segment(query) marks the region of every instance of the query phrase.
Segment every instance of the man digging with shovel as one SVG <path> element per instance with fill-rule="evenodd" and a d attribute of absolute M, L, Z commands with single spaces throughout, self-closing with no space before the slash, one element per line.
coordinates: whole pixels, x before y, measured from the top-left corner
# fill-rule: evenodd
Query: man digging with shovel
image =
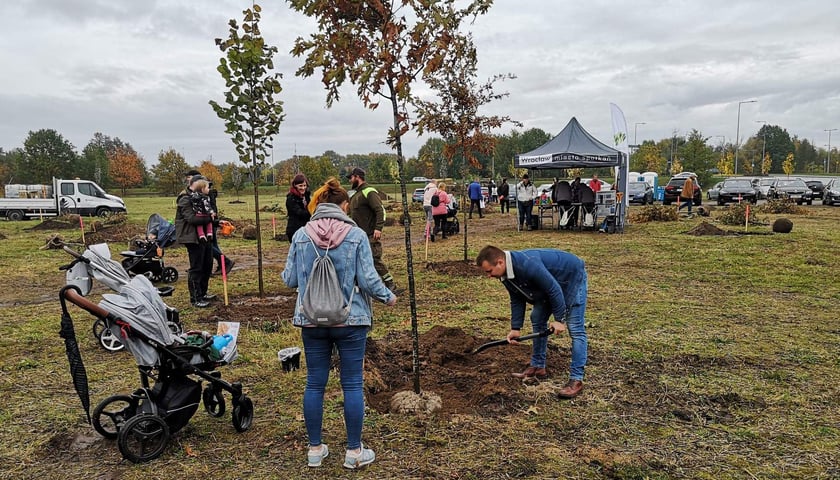
<path fill-rule="evenodd" d="M 568 399 L 576 397 L 581 392 L 588 347 L 584 318 L 587 295 L 587 275 L 583 261 L 573 254 L 553 249 L 537 249 L 517 251 L 505 251 L 489 245 L 482 249 L 476 259 L 476 263 L 488 276 L 500 279 L 510 294 L 511 312 L 511 329 L 507 336 L 508 343 L 517 343 L 524 320 L 526 303 L 534 304 L 531 314 L 532 331 L 537 332 L 546 331 L 549 318 L 553 313 L 555 321 L 549 325 L 556 334 L 568 329 L 571 341 L 570 381 L 557 393 L 560 398 Z M 511 375 L 519 378 L 543 378 L 547 375 L 546 366 L 547 336 L 540 336 L 533 339 L 532 354 L 529 366 L 522 373 L 516 372 Z"/>

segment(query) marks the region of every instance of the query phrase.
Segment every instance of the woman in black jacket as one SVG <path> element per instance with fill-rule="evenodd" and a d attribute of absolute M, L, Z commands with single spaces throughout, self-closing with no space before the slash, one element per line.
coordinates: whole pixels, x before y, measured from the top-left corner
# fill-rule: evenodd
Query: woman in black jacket
<path fill-rule="evenodd" d="M 290 243 L 295 232 L 306 224 L 309 220 L 311 215 L 307 207 L 310 201 L 310 192 L 308 188 L 308 182 L 306 178 L 303 174 L 297 174 L 293 179 L 291 187 L 286 199 L 286 208 L 288 215 L 286 234 L 288 240 Z"/>

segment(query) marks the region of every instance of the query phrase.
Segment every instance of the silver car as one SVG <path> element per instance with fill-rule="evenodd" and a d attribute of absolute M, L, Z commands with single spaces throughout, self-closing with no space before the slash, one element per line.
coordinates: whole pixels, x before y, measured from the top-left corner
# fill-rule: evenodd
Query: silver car
<path fill-rule="evenodd" d="M 708 190 L 707 191 L 707 199 L 710 200 L 716 200 L 718 199 L 720 190 L 723 185 L 723 182 L 717 182 L 713 187 Z"/>

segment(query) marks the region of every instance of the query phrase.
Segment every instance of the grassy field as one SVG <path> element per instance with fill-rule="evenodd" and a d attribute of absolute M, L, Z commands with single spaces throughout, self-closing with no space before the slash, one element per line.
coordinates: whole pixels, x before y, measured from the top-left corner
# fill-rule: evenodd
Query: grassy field
<path fill-rule="evenodd" d="M 64 478 L 138 479 L 159 478 L 396 478 L 491 479 L 524 478 L 665 479 L 675 478 L 734 479 L 840 478 L 840 287 L 833 277 L 840 266 L 836 252 L 840 221 L 840 209 L 815 205 L 804 215 L 787 215 L 795 223 L 791 234 L 770 234 L 769 226 L 751 226 L 746 235 L 692 236 L 684 233 L 716 216 L 632 225 L 621 235 L 551 231 L 517 232 L 513 218 L 495 213 L 469 223 L 468 258 L 488 243 L 508 249 L 551 247 L 572 251 L 587 262 L 590 290 L 587 313 L 590 348 L 584 394 L 572 401 L 561 401 L 553 394 L 567 379 L 569 338 L 552 338 L 551 377 L 537 386 L 509 383 L 516 399 L 495 415 L 480 411 L 417 417 L 369 409 L 363 441 L 377 451 L 377 461 L 365 470 L 351 473 L 340 468 L 343 431 L 340 385 L 331 379 L 326 402 L 325 439 L 334 453 L 319 471 L 305 466 L 306 437 L 301 407 L 306 371 L 283 373 L 277 350 L 301 343 L 280 300 L 291 294 L 279 280 L 289 244 L 271 238 L 286 227 L 281 213 L 261 212 L 265 298 L 257 297 L 256 242 L 235 237 L 221 240 L 222 249 L 238 263 L 227 284 L 231 306 L 208 311 L 188 308 L 185 249 L 171 247 L 164 258 L 183 274 L 167 303 L 180 309 L 186 328 L 211 329 L 216 319 L 229 319 L 238 311 L 258 312 L 241 319 L 240 359 L 220 370 L 225 380 L 241 380 L 256 406 L 255 424 L 241 435 L 232 428 L 229 414 L 216 420 L 199 410 L 187 427 L 174 436 L 161 458 L 140 466 L 123 461 L 114 441 L 102 439 L 88 425 L 70 379 L 64 347 L 58 333 L 61 312 L 57 296 L 65 277 L 57 268 L 70 260 L 61 250 L 39 249 L 52 234 L 78 241 L 79 230 L 31 230 L 38 222 L 0 222 L 0 265 L 4 265 L 5 288 L 0 289 L 0 423 L 0 478 Z M 431 245 L 426 259 L 420 211 L 413 211 L 412 239 L 418 320 L 421 334 L 436 326 L 457 327 L 481 339 L 502 337 L 508 330 L 507 294 L 497 281 L 474 275 L 444 274 L 426 265 L 463 259 L 463 234 Z M 132 392 L 139 385 L 135 365 L 128 353 L 110 354 L 99 348 L 89 332 L 92 316 L 71 307 L 89 379 L 93 405 L 111 394 Z M 409 330 L 410 309 L 407 293 L 392 310 L 377 305 L 374 341 Z M 130 230 L 140 234 L 150 213 L 174 217 L 174 198 L 128 198 Z M 403 227 L 386 228 L 385 257 L 402 287 L 407 285 Z M 243 194 L 241 203 L 222 202 L 223 213 L 241 225 L 253 222 L 253 200 Z M 527 363 L 528 349 L 498 349 L 496 355 Z M 127 248 L 128 237 L 109 242 L 114 255 Z M 260 200 L 261 205 L 283 204 L 283 197 L 271 193 Z M 221 279 L 214 277 L 210 290 L 222 294 Z M 92 296 L 95 301 L 107 290 L 97 285 Z M 758 215 L 768 223 L 777 215 Z M 743 227 L 720 227 L 743 233 Z"/>

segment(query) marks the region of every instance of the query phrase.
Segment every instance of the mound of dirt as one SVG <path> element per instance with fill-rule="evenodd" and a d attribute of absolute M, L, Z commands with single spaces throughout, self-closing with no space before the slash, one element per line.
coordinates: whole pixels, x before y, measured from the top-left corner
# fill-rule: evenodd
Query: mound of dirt
<path fill-rule="evenodd" d="M 724 236 L 727 235 L 737 235 L 737 233 L 721 229 L 705 221 L 685 233 L 689 235 L 699 236 L 716 235 Z"/>
<path fill-rule="evenodd" d="M 522 381 L 510 376 L 511 372 L 523 370 L 530 360 L 531 344 L 507 345 L 488 349 L 478 354 L 470 353 L 474 348 L 493 339 L 476 338 L 460 329 L 438 326 L 420 336 L 420 378 L 421 390 L 437 394 L 441 399 L 441 413 L 470 413 L 488 415 L 508 414 L 517 411 L 527 403 L 525 387 Z M 380 340 L 368 340 L 365 367 L 365 382 L 369 406 L 383 413 L 390 412 L 392 397 L 399 392 L 413 390 L 413 367 L 412 340 L 409 332 L 393 332 Z M 568 353 L 550 342 L 547 353 L 549 380 L 560 384 L 564 383 L 567 375 Z"/>
<path fill-rule="evenodd" d="M 51 230 L 74 229 L 81 228 L 78 219 L 77 215 L 74 222 L 68 221 L 67 217 L 52 218 L 48 218 L 42 222 L 30 228 L 29 230 L 36 231 Z"/>
<path fill-rule="evenodd" d="M 465 276 L 463 277 L 474 276 L 481 276 L 484 272 L 472 262 L 456 261 L 446 261 L 444 262 L 426 263 L 426 269 L 429 270 L 446 275 Z"/>

